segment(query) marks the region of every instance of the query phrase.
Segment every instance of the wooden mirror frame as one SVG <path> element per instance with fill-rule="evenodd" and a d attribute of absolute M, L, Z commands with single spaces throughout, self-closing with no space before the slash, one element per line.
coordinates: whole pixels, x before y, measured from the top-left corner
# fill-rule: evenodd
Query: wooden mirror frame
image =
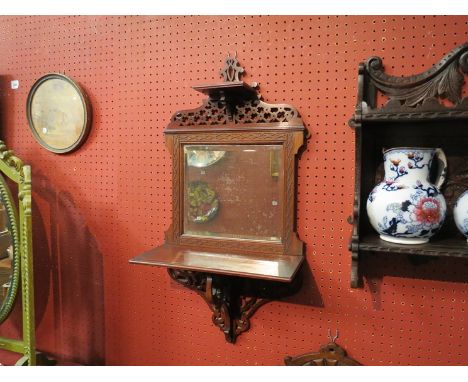
<path fill-rule="evenodd" d="M 165 131 L 166 144 L 172 156 L 173 173 L 172 224 L 166 232 L 165 243 L 130 260 L 130 263 L 167 267 L 169 274 L 173 280 L 197 292 L 205 299 L 213 313 L 212 320 L 224 333 L 227 341 L 233 344 L 238 336 L 250 328 L 250 318 L 259 307 L 272 299 L 276 299 L 295 293 L 300 286 L 300 278 L 296 277 L 304 259 L 304 244 L 298 237 L 296 231 L 296 195 L 295 191 L 297 155 L 304 143 L 307 132 L 297 110 L 290 105 L 264 103 L 257 91 L 258 84 L 249 85 L 239 79 L 244 70 L 235 57 L 228 56 L 221 72 L 224 82 L 215 84 L 193 86 L 195 90 L 209 96 L 198 109 L 177 111 Z M 199 145 L 281 145 L 283 152 L 284 183 L 280 187 L 283 199 L 281 242 L 273 242 L 257 240 L 224 238 L 183 234 L 184 210 L 184 145 Z"/>
<path fill-rule="evenodd" d="M 65 154 L 76 150 L 84 143 L 90 131 L 92 118 L 91 106 L 87 95 L 77 82 L 65 75 L 60 73 L 49 73 L 38 79 L 33 85 L 27 97 L 26 111 L 29 127 L 34 137 L 39 144 L 46 149 L 57 154 Z M 63 81 L 71 85 L 74 89 L 80 98 L 84 113 L 83 118 L 83 126 L 81 126 L 81 131 L 79 136 L 74 143 L 67 147 L 63 148 L 59 148 L 51 146 L 40 137 L 35 128 L 32 113 L 32 102 L 35 94 L 42 84 L 53 79 L 55 79 Z"/>
<path fill-rule="evenodd" d="M 295 156 L 303 143 L 303 133 L 300 129 L 289 131 L 265 131 L 265 127 L 251 126 L 248 131 L 228 132 L 222 130 L 222 126 L 216 125 L 205 126 L 203 133 L 195 133 L 190 128 L 168 127 L 165 132 L 166 136 L 166 142 L 173 159 L 173 202 L 172 225 L 166 233 L 166 244 L 185 246 L 198 250 L 219 251 L 222 247 L 224 252 L 241 254 L 246 252 L 269 255 L 280 255 L 303 256 L 303 245 L 294 230 L 295 220 L 295 197 L 294 193 L 295 181 Z M 277 144 L 282 145 L 284 152 L 283 168 L 285 173 L 284 184 L 280 187 L 285 202 L 283 207 L 282 234 L 280 243 L 255 240 L 214 238 L 183 234 L 183 223 L 185 212 L 183 207 L 184 197 L 184 161 L 183 146 L 194 142 L 205 144 L 241 145 L 254 143 L 260 145 Z"/>

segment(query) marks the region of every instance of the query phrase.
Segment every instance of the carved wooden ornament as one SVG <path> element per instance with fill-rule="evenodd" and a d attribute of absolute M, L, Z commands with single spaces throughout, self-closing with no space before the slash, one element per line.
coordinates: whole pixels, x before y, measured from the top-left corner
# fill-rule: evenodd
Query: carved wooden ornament
<path fill-rule="evenodd" d="M 287 355 L 284 360 L 286 366 L 360 366 L 361 364 L 355 360 L 347 356 L 347 352 L 341 347 L 333 342 L 321 346 L 319 351 L 307 353 L 292 357 Z"/>

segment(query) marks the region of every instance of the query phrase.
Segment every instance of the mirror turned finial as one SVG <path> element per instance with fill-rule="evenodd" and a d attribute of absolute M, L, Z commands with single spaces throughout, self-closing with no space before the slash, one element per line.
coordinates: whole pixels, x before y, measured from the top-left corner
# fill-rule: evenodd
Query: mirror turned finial
<path fill-rule="evenodd" d="M 229 52 L 225 62 L 224 67 L 220 70 L 220 74 L 225 82 L 239 82 L 241 81 L 240 77 L 245 71 L 243 67 L 239 63 L 237 59 L 237 51 L 234 57 L 232 57 Z"/>

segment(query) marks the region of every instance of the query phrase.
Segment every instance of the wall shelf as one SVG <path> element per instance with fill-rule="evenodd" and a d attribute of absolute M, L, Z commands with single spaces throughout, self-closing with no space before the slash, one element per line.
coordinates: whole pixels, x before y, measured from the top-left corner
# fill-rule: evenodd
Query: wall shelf
<path fill-rule="evenodd" d="M 468 189 L 468 151 L 466 145 L 468 141 L 468 98 L 462 98 L 464 76 L 468 71 L 468 42 L 453 50 L 430 69 L 420 74 L 407 77 L 394 77 L 385 73 L 382 61 L 379 57 L 372 57 L 359 65 L 358 76 L 358 96 L 354 115 L 348 123 L 356 132 L 356 140 L 355 195 L 352 221 L 353 227 L 352 236 L 349 247 L 352 257 L 351 286 L 355 288 L 362 285 L 360 270 L 361 255 L 376 253 L 396 253 L 412 256 L 468 258 L 468 246 L 466 241 L 456 228 L 452 216 L 453 203 L 464 190 Z M 366 209 L 367 198 L 373 187 L 383 179 L 382 151 L 392 147 L 442 147 L 448 159 L 448 171 L 445 185 L 441 191 L 447 203 L 447 215 L 442 229 L 426 244 L 412 245 L 396 244 L 381 240 L 370 224 Z M 389 99 L 383 106 L 377 104 L 382 98 L 378 94 Z"/>

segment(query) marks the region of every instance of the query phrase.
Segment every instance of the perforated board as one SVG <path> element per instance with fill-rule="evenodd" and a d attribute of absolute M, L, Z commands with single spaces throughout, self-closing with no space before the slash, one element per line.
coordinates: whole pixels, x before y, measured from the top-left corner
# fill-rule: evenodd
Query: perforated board
<path fill-rule="evenodd" d="M 468 348 L 465 325 L 468 284 L 468 259 L 448 259 L 416 266 L 400 255 L 375 256 L 364 263 L 365 288 L 350 290 L 350 254 L 347 248 L 351 227 L 346 220 L 352 211 L 354 179 L 354 132 L 346 125 L 354 110 L 358 63 L 373 55 L 381 56 L 389 74 L 408 75 L 426 70 L 452 48 L 468 40 L 468 17 L 95 17 L 0 17 L 0 84 L 1 136 L 16 153 L 33 167 L 36 292 L 39 349 L 65 359 L 83 363 L 175 365 L 281 365 L 284 357 L 314 350 L 327 341 L 327 329 L 340 331 L 338 342 L 357 360 L 366 365 L 466 364 Z M 288 301 L 267 303 L 253 317 L 251 330 L 240 336 L 236 345 L 227 344 L 221 332 L 211 322 L 209 309 L 198 295 L 171 282 L 165 269 L 127 264 L 130 258 L 163 242 L 164 232 L 170 223 L 171 167 L 162 132 L 174 111 L 197 107 L 203 98 L 189 86 L 216 80 L 227 52 L 235 52 L 247 71 L 246 82 L 257 81 L 266 103 L 290 103 L 299 110 L 312 136 L 299 162 L 297 225 L 300 237 L 307 245 L 307 266 L 302 293 Z M 25 114 L 26 97 L 34 81 L 48 72 L 62 72 L 76 80 L 88 92 L 94 113 L 91 133 L 85 144 L 75 153 L 60 156 L 46 151 L 35 142 L 29 130 Z M 17 315 L 0 333 L 18 333 L 19 327 Z M 19 79 L 19 89 L 11 90 L 9 81 Z"/>

